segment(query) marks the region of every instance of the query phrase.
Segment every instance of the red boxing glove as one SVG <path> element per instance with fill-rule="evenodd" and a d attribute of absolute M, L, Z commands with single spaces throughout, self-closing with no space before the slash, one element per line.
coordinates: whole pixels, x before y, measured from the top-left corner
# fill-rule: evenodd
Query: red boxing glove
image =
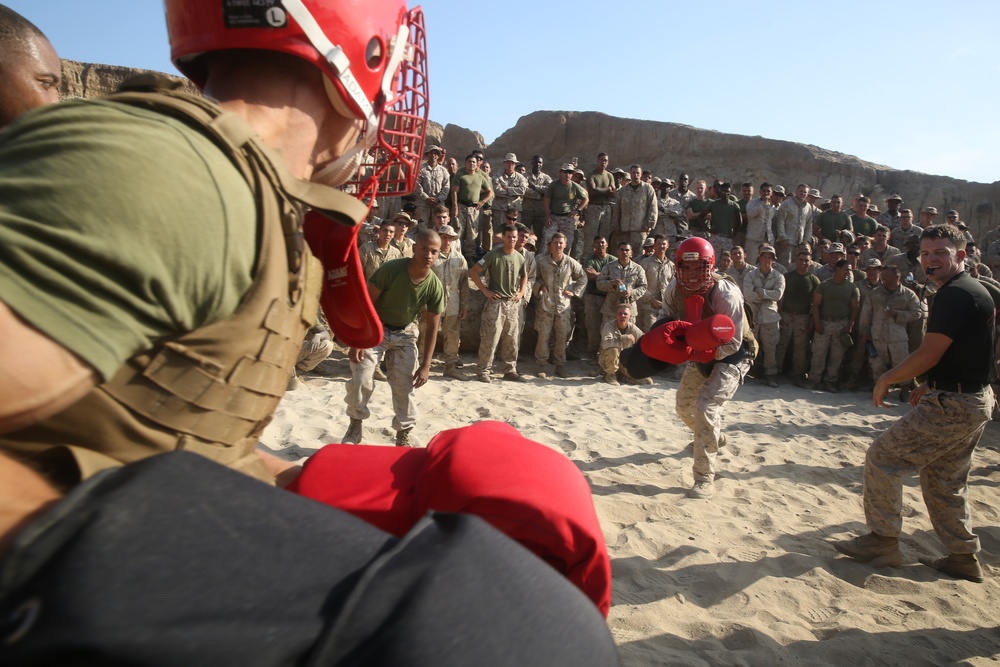
<path fill-rule="evenodd" d="M 691 324 L 686 330 L 684 335 L 687 344 L 695 351 L 716 350 L 714 349 L 729 342 L 734 338 L 736 332 L 734 323 L 729 316 L 718 314 Z"/>
<path fill-rule="evenodd" d="M 685 333 L 691 324 L 683 321 L 675 320 L 656 327 L 640 338 L 639 347 L 646 356 L 671 364 L 677 365 L 685 362 L 691 358 L 692 350 L 685 340 Z"/>

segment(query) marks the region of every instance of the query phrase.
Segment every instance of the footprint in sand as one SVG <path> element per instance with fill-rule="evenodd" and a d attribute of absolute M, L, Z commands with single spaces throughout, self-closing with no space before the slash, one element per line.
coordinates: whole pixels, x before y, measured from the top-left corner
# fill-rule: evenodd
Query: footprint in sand
<path fill-rule="evenodd" d="M 874 620 L 881 625 L 901 625 L 905 619 L 907 612 L 896 607 L 890 606 L 883 606 L 873 616 Z"/>
<path fill-rule="evenodd" d="M 842 609 L 823 607 L 822 608 L 812 609 L 808 610 L 804 616 L 808 620 L 816 624 L 825 624 L 834 621 L 845 613 Z"/>

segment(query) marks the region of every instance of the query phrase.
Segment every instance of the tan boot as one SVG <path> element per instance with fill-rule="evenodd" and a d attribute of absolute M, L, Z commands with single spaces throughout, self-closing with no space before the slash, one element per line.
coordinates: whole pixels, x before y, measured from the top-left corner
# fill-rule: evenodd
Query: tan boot
<path fill-rule="evenodd" d="M 469 378 L 457 368 L 457 365 L 453 363 L 448 363 L 443 374 L 446 377 L 452 378 L 461 381 L 467 381 Z"/>
<path fill-rule="evenodd" d="M 981 584 L 984 580 L 983 571 L 975 554 L 951 554 L 943 558 L 921 557 L 917 558 L 921 563 L 957 579 L 961 579 Z"/>
<path fill-rule="evenodd" d="M 899 549 L 897 538 L 884 536 L 872 532 L 852 539 L 834 542 L 833 545 L 837 551 L 859 562 L 869 562 L 875 567 L 890 566 L 897 567 L 902 564 L 902 555 Z"/>

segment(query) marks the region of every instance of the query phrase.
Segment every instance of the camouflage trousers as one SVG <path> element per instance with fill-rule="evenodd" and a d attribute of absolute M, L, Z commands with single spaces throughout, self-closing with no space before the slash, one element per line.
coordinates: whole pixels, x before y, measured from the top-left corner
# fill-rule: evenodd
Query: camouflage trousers
<path fill-rule="evenodd" d="M 521 304 L 510 299 L 487 300 L 482 312 L 477 373 L 490 376 L 497 345 L 500 344 L 504 373 L 515 373 L 520 339 L 518 334 L 520 326 Z"/>
<path fill-rule="evenodd" d="M 440 330 L 442 337 L 442 351 L 444 360 L 446 364 L 453 364 L 457 362 L 459 357 L 461 320 L 457 314 L 450 316 L 442 316 Z"/>
<path fill-rule="evenodd" d="M 655 309 L 648 304 L 640 302 L 638 305 L 638 314 L 635 321 L 636 326 L 644 333 L 647 333 L 654 323 L 659 319 L 660 313 L 660 309 Z"/>
<path fill-rule="evenodd" d="M 602 205 L 590 204 L 583 213 L 585 223 L 583 228 L 579 229 L 571 253 L 572 257 L 579 260 L 582 256 L 592 245 L 594 238 L 599 234 L 607 239 L 610 230 L 613 207 L 609 204 Z"/>
<path fill-rule="evenodd" d="M 567 343 L 573 328 L 573 312 L 570 307 L 558 314 L 547 312 L 539 308 L 535 314 L 535 329 L 538 334 L 535 353 L 536 361 L 539 365 L 544 365 L 548 361 L 550 354 L 549 347 L 550 337 L 554 336 L 552 355 L 554 364 L 558 366 L 565 364 Z"/>
<path fill-rule="evenodd" d="M 329 356 L 335 347 L 328 332 L 323 331 L 316 333 L 308 333 L 300 349 L 296 362 L 296 370 L 300 372 L 307 372 L 312 370 Z"/>
<path fill-rule="evenodd" d="M 587 335 L 587 350 L 591 353 L 595 353 L 599 350 L 601 336 L 600 333 L 603 320 L 602 310 L 605 300 L 604 295 L 585 294 L 583 298 L 585 311 L 585 324 Z"/>
<path fill-rule="evenodd" d="M 798 315 L 782 313 L 782 320 L 780 324 L 779 340 L 776 365 L 780 370 L 784 367 L 788 349 L 792 347 L 792 375 L 798 378 L 804 377 L 808 367 L 809 335 L 809 323 L 812 315 L 806 314 Z"/>
<path fill-rule="evenodd" d="M 873 341 L 875 347 L 879 355 L 871 359 L 872 370 L 874 379 L 877 379 L 890 368 L 897 366 L 901 361 L 907 357 L 909 353 L 908 344 L 906 341 L 894 342 L 889 342 Z"/>
<path fill-rule="evenodd" d="M 759 254 L 759 246 L 767 241 L 766 240 L 752 237 L 748 237 L 744 239 L 744 246 L 747 262 L 751 263 L 755 262 Z"/>
<path fill-rule="evenodd" d="M 531 199 L 525 198 L 522 202 L 522 208 L 520 221 L 536 234 L 539 239 L 543 239 L 543 232 L 545 221 L 545 217 L 542 199 Z"/>
<path fill-rule="evenodd" d="M 713 481 L 715 476 L 715 464 L 721 431 L 722 412 L 725 405 L 734 395 L 749 370 L 751 363 L 750 359 L 745 359 L 736 364 L 715 363 L 707 379 L 695 363 L 689 363 L 683 373 L 676 397 L 676 412 L 684 423 L 694 434 L 694 454 L 693 473 L 695 481 Z"/>
<path fill-rule="evenodd" d="M 367 406 L 375 387 L 374 372 L 384 356 L 386 363 L 386 375 L 391 392 L 394 415 L 391 423 L 394 430 L 401 430 L 413 427 L 418 416 L 414 395 L 413 376 L 417 368 L 417 348 L 418 328 L 416 323 L 412 323 L 400 331 L 385 330 L 382 342 L 376 347 L 364 350 L 361 363 L 350 362 L 351 376 L 346 385 L 347 416 L 352 419 L 369 419 L 370 412 Z"/>
<path fill-rule="evenodd" d="M 417 204 L 415 214 L 419 229 L 433 228 L 433 222 L 432 218 L 433 214 L 433 210 L 429 207 L 423 204 Z"/>
<path fill-rule="evenodd" d="M 885 536 L 898 537 L 902 526 L 902 486 L 904 474 L 919 471 L 922 494 L 934 529 L 948 553 L 969 554 L 979 551 L 979 539 L 970 529 L 971 518 L 968 503 L 968 480 L 973 453 L 991 415 L 994 397 L 990 387 L 978 393 L 961 393 L 930 390 L 921 399 L 919 404 L 877 437 L 867 452 L 864 471 L 864 505 L 867 524 L 872 531 Z"/>
<path fill-rule="evenodd" d="M 608 241 L 609 253 L 616 254 L 621 243 L 628 243 L 632 249 L 634 258 L 641 257 L 642 252 L 641 248 L 647 234 L 638 230 L 627 231 L 617 230 L 612 230 L 609 236 Z"/>
<path fill-rule="evenodd" d="M 543 227 L 542 241 L 543 247 L 547 248 L 548 244 L 552 237 L 557 232 L 562 232 L 566 237 L 566 249 L 572 248 L 577 232 L 577 218 L 573 216 L 557 215 L 551 214 L 551 225 Z"/>
<path fill-rule="evenodd" d="M 618 348 L 607 348 L 600 350 L 599 365 L 602 371 L 607 375 L 615 375 L 618 371 L 620 367 L 620 356 L 621 350 Z"/>
<path fill-rule="evenodd" d="M 458 218 L 454 222 L 457 226 L 456 233 L 458 233 L 460 238 L 462 251 L 465 256 L 474 253 L 478 243 L 479 227 L 481 223 L 481 210 L 473 206 L 458 205 Z"/>
<path fill-rule="evenodd" d="M 724 235 L 712 233 L 709 240 L 715 251 L 716 258 L 720 257 L 724 251 L 730 251 L 734 244 L 733 237 Z"/>
<path fill-rule="evenodd" d="M 814 333 L 812 348 L 812 355 L 809 376 L 810 382 L 816 383 L 822 379 L 828 382 L 837 382 L 841 365 L 848 348 L 840 342 L 840 335 L 847 330 L 848 320 L 828 321 L 821 321 L 823 333 Z M 827 371 L 824 377 L 824 365 Z"/>
<path fill-rule="evenodd" d="M 774 322 L 772 323 L 758 323 L 756 328 L 755 335 L 758 340 L 766 376 L 774 376 L 778 374 L 777 350 L 780 339 L 780 322 Z"/>
<path fill-rule="evenodd" d="M 477 241 L 477 247 L 487 250 L 491 250 L 493 245 L 494 225 L 494 220 L 501 220 L 505 225 L 505 213 L 502 213 L 498 216 L 494 216 L 494 210 L 485 208 L 481 211 L 480 220 L 480 232 Z"/>
<path fill-rule="evenodd" d="M 866 346 L 860 344 L 860 338 L 859 336 L 855 345 L 846 356 L 848 359 L 845 365 L 848 380 L 862 383 L 867 381 L 868 362 L 869 358 L 867 352 Z"/>

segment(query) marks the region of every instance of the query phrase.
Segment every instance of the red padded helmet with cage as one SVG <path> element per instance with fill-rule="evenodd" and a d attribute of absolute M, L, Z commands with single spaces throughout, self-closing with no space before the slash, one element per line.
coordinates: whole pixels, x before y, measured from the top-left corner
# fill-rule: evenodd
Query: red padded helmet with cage
<path fill-rule="evenodd" d="M 414 188 L 422 154 L 428 114 L 428 89 L 425 33 L 421 8 L 407 10 L 405 0 L 268 0 L 254 3 L 236 0 L 164 0 L 172 58 L 177 68 L 201 87 L 207 75 L 201 55 L 215 51 L 246 49 L 274 51 L 289 54 L 310 62 L 324 73 L 332 104 L 344 115 L 365 120 L 364 134 L 352 156 L 345 186 L 359 197 L 370 197 L 376 193 L 405 194 Z"/>
<path fill-rule="evenodd" d="M 678 285 L 687 293 L 692 294 L 705 292 L 711 287 L 714 281 L 712 274 L 715 262 L 715 252 L 713 246 L 705 239 L 698 237 L 690 237 L 681 242 L 675 250 L 674 260 L 678 270 Z"/>

